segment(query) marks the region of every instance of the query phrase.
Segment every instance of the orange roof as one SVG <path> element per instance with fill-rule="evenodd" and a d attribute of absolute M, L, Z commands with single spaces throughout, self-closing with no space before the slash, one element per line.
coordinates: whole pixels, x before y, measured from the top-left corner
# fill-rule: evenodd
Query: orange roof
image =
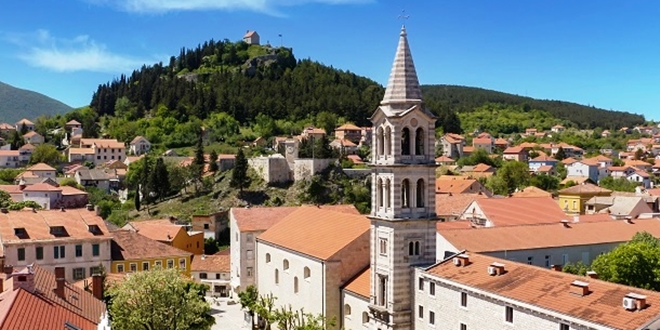
<path fill-rule="evenodd" d="M 23 135 L 23 137 L 30 138 L 36 136 L 41 136 L 40 134 L 34 131 L 31 131 L 27 132 L 27 133 Z"/>
<path fill-rule="evenodd" d="M 7 123 L 0 123 L 0 130 L 13 130 L 16 128 L 12 125 Z"/>
<path fill-rule="evenodd" d="M 173 224 L 169 219 L 157 219 L 155 220 L 130 221 L 124 228 L 127 229 L 131 229 L 131 227 L 141 235 L 157 241 L 166 242 L 171 242 L 181 231 L 185 232 L 184 226 Z"/>
<path fill-rule="evenodd" d="M 146 140 L 143 136 L 139 136 L 139 135 L 135 137 L 130 143 L 130 144 L 134 144 L 139 142 L 139 141 L 143 139 L 148 142 L 150 141 Z"/>
<path fill-rule="evenodd" d="M 359 127 L 355 125 L 350 123 L 346 123 L 346 124 L 340 126 L 335 129 L 335 131 L 348 131 L 350 130 L 355 131 L 359 131 L 363 130 Z"/>
<path fill-rule="evenodd" d="M 556 159 L 545 154 L 543 154 L 531 160 L 530 161 L 539 162 L 546 162 L 550 161 L 553 162 L 557 162 L 557 159 Z"/>
<path fill-rule="evenodd" d="M 347 155 L 346 158 L 352 162 L 357 165 L 362 164 L 364 164 L 364 160 L 363 162 L 359 155 L 355 155 Z"/>
<path fill-rule="evenodd" d="M 475 148 L 472 146 L 467 146 L 463 147 L 463 152 L 466 153 L 470 153 L 474 152 Z"/>
<path fill-rule="evenodd" d="M 217 272 L 219 273 L 224 272 L 228 273 L 230 270 L 230 256 L 229 252 L 224 254 L 204 255 L 194 255 L 191 264 L 191 271 L 213 272 Z"/>
<path fill-rule="evenodd" d="M 68 186 L 59 186 L 59 190 L 60 188 L 61 190 L 62 195 L 66 196 L 77 195 L 87 195 L 88 193 L 84 191 L 78 189 L 74 187 Z"/>
<path fill-rule="evenodd" d="M 534 186 L 530 186 L 521 190 L 514 192 L 511 197 L 518 198 L 539 197 L 552 197 L 552 194 L 544 190 Z"/>
<path fill-rule="evenodd" d="M 130 230 L 117 230 L 112 232 L 113 237 L 111 247 L 111 254 L 112 260 L 136 260 L 156 258 L 161 258 L 177 256 L 190 256 L 193 254 L 188 252 L 146 237 Z"/>
<path fill-rule="evenodd" d="M 567 165 L 577 162 L 577 160 L 571 157 L 567 158 L 566 158 L 561 161 L 563 164 Z"/>
<path fill-rule="evenodd" d="M 435 162 L 441 163 L 446 162 L 454 162 L 456 161 L 451 158 L 443 155 L 444 156 L 437 157 L 435 160 Z"/>
<path fill-rule="evenodd" d="M 581 184 L 560 190 L 559 191 L 560 194 L 575 194 L 579 195 L 584 194 L 608 194 L 613 191 L 594 185 L 594 184 L 587 183 L 585 184 Z"/>
<path fill-rule="evenodd" d="M 436 205 L 435 203 L 436 214 L 440 217 L 441 216 L 453 216 L 457 217 L 461 215 L 465 210 L 474 200 L 484 198 L 488 198 L 488 196 L 481 194 L 435 194 Z"/>
<path fill-rule="evenodd" d="M 611 166 L 607 169 L 611 171 L 609 172 L 624 172 L 629 169 L 633 169 L 633 167 L 629 166 Z"/>
<path fill-rule="evenodd" d="M 0 150 L 0 156 L 6 157 L 10 157 L 15 156 L 13 157 L 18 157 L 20 154 L 18 150 Z"/>
<path fill-rule="evenodd" d="M 436 193 L 450 193 L 454 194 L 469 193 L 478 193 L 481 189 L 482 185 L 477 180 L 471 179 L 462 179 L 455 180 L 439 179 L 441 180 L 436 179 Z M 476 182 L 476 190 L 474 186 Z"/>
<path fill-rule="evenodd" d="M 93 148 L 69 148 L 69 154 L 95 154 L 95 152 Z"/>
<path fill-rule="evenodd" d="M 508 141 L 502 138 L 499 138 L 495 140 L 495 145 L 508 145 L 509 143 Z"/>
<path fill-rule="evenodd" d="M 612 161 L 612 159 L 603 155 L 598 155 L 589 159 L 593 159 L 597 161 L 604 162 L 608 161 Z"/>
<path fill-rule="evenodd" d="M 649 322 L 656 319 L 660 312 L 660 293 L 570 274 L 482 255 L 469 253 L 470 263 L 463 267 L 457 267 L 448 259 L 428 269 L 427 274 L 437 276 L 439 281 L 458 283 L 467 286 L 466 290 L 483 290 L 498 296 L 533 305 L 568 316 L 604 325 L 613 329 L 640 329 Z M 632 292 L 647 296 L 647 308 L 633 312 L 627 311 L 621 305 L 622 298 Z M 571 284 L 575 279 L 589 284 L 589 294 L 583 296 L 570 293 Z M 494 262 L 503 263 L 506 270 L 504 274 L 497 276 L 490 276 L 486 269 Z"/>
<path fill-rule="evenodd" d="M 560 182 L 561 185 L 563 185 L 569 182 L 569 181 L 573 181 L 575 184 L 580 185 L 587 183 L 588 181 L 592 181 L 587 177 L 569 176 L 568 175 L 565 179 Z"/>
<path fill-rule="evenodd" d="M 641 177 L 645 178 L 649 178 L 651 176 L 648 173 L 643 171 L 638 170 L 634 173 Z"/>
<path fill-rule="evenodd" d="M 19 150 L 32 150 L 36 148 L 37 147 L 29 143 L 28 143 L 19 148 Z"/>
<path fill-rule="evenodd" d="M 593 166 L 598 166 L 600 165 L 598 161 L 594 159 L 591 158 L 587 159 L 582 159 L 581 161 L 577 161 L 586 165 Z"/>
<path fill-rule="evenodd" d="M 519 154 L 524 151 L 524 148 L 522 148 L 518 146 L 519 147 L 509 147 L 505 149 L 503 153 L 506 154 Z"/>
<path fill-rule="evenodd" d="M 344 290 L 348 291 L 365 298 L 370 298 L 370 281 L 371 271 L 370 267 L 368 267 L 360 272 L 345 285 Z"/>
<path fill-rule="evenodd" d="M 473 146 L 479 144 L 479 145 L 484 144 L 488 144 L 488 145 L 492 144 L 493 140 L 492 142 L 491 138 L 477 138 L 473 139 Z"/>
<path fill-rule="evenodd" d="M 23 125 L 21 124 L 30 125 L 34 125 L 34 123 L 27 119 L 24 118 L 22 119 L 15 124 L 19 125 Z"/>
<path fill-rule="evenodd" d="M 481 209 L 485 216 L 492 222 L 494 226 L 513 226 L 527 224 L 552 223 L 566 218 L 566 216 L 559 206 L 556 201 L 549 197 L 530 197 L 526 198 L 498 198 L 480 199 L 475 201 Z"/>
<path fill-rule="evenodd" d="M 553 171 L 554 167 L 550 165 L 543 165 L 538 168 L 536 172 L 539 173 L 549 173 Z"/>
<path fill-rule="evenodd" d="M 55 171 L 56 169 L 52 167 L 47 164 L 43 163 L 38 163 L 26 169 L 28 171 Z"/>
<path fill-rule="evenodd" d="M 30 269 L 26 268 L 13 275 L 15 276 L 6 280 L 5 291 L 0 296 L 0 329 L 6 330 L 21 329 L 60 330 L 65 328 L 64 324 L 67 322 L 81 329 L 96 329 L 107 308 L 104 302 L 95 298 L 92 294 L 65 281 L 64 298 L 58 297 L 53 289 L 56 285 L 55 274 L 35 265 Z M 32 274 L 26 276 L 33 276 L 34 286 L 34 291 L 30 292 L 22 288 L 13 289 L 13 283 L 17 276 L 21 276 L 26 274 Z"/>
<path fill-rule="evenodd" d="M 357 145 L 351 141 L 347 139 L 336 139 L 332 142 L 335 144 L 339 144 L 340 146 L 347 147 L 356 147 Z"/>
<path fill-rule="evenodd" d="M 636 167 L 638 166 L 647 167 L 652 166 L 651 164 L 641 160 L 626 160 L 624 165 Z"/>
<path fill-rule="evenodd" d="M 238 230 L 242 232 L 264 231 L 266 230 L 300 207 L 252 207 L 250 208 L 232 208 L 230 212 L 236 221 Z M 319 208 L 350 214 L 360 214 L 353 205 L 348 204 L 346 205 L 323 205 Z"/>
<path fill-rule="evenodd" d="M 248 38 L 253 36 L 256 32 L 257 31 L 248 31 L 244 36 L 243 38 Z"/>
<path fill-rule="evenodd" d="M 532 149 L 538 146 L 538 144 L 537 143 L 529 142 L 524 142 L 520 144 L 519 147 L 524 148 Z"/>
<path fill-rule="evenodd" d="M 580 217 L 580 223 L 569 222 L 567 228 L 558 220 L 553 223 L 545 223 L 533 225 L 508 226 L 456 229 L 445 229 L 437 224 L 438 232 L 455 247 L 460 250 L 468 250 L 476 252 L 485 252 L 536 249 L 554 247 L 562 247 L 580 245 L 590 245 L 612 243 L 620 243 L 628 241 L 638 232 L 646 231 L 656 237 L 660 237 L 660 219 L 636 220 L 632 225 L 624 221 L 593 217 Z M 565 215 L 563 219 L 569 219 Z"/>
<path fill-rule="evenodd" d="M 368 234 L 370 230 L 370 221 L 363 215 L 353 215 L 332 211 L 311 206 L 302 206 L 264 232 L 257 238 L 260 242 L 265 242 L 323 260 L 329 259 L 352 242 L 362 237 L 368 240 Z"/>
<path fill-rule="evenodd" d="M 38 183 L 36 184 L 27 186 L 27 187 L 23 189 L 23 191 L 28 192 L 60 192 L 63 190 L 58 187 L 56 187 L 46 183 Z"/>
<path fill-rule="evenodd" d="M 0 190 L 6 191 L 7 192 L 11 194 L 22 194 L 21 186 L 19 185 L 0 185 Z"/>
<path fill-rule="evenodd" d="M 494 168 L 493 167 L 489 165 L 481 163 L 479 163 L 473 168 L 473 172 L 485 172 L 490 170 Z"/>
<path fill-rule="evenodd" d="M 64 125 L 81 125 L 81 123 L 73 119 L 74 120 L 71 120 Z"/>

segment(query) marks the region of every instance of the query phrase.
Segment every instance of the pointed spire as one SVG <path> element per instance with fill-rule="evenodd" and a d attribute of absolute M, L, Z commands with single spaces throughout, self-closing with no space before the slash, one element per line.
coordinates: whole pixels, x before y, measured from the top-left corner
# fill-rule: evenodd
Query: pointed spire
<path fill-rule="evenodd" d="M 416 71 L 408 43 L 406 30 L 404 25 L 401 30 L 400 37 L 394 61 L 384 96 L 381 105 L 385 105 L 399 103 L 405 104 L 422 102 L 422 95 Z"/>

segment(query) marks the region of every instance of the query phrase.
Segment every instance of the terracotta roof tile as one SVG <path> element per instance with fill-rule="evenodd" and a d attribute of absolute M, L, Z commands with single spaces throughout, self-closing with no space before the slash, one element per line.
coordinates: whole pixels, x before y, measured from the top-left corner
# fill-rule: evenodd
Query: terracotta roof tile
<path fill-rule="evenodd" d="M 493 169 L 493 167 L 486 164 L 480 163 L 476 165 L 473 170 L 475 172 L 484 172 L 489 171 Z"/>
<path fill-rule="evenodd" d="M 68 186 L 60 186 L 59 188 L 61 189 L 62 193 L 62 195 L 66 196 L 77 195 L 88 195 L 88 193 L 84 191 L 78 189 L 74 187 Z"/>
<path fill-rule="evenodd" d="M 34 125 L 34 123 L 27 119 L 24 118 L 22 119 L 15 124 L 19 125 L 23 125 L 21 124 L 30 125 Z"/>
<path fill-rule="evenodd" d="M 310 206 L 300 207 L 260 235 L 257 239 L 262 242 L 266 242 L 322 260 L 327 260 L 349 244 L 363 236 L 368 235 L 370 228 L 370 221 L 363 215 L 353 215 Z"/>
<path fill-rule="evenodd" d="M 444 162 L 455 162 L 455 160 L 449 157 L 442 155 L 444 156 L 437 157 L 435 160 L 435 162 L 441 163 Z"/>
<path fill-rule="evenodd" d="M 221 272 L 230 272 L 230 254 L 226 253 L 227 254 L 201 255 L 195 255 L 192 260 L 191 265 L 191 271 Z"/>
<path fill-rule="evenodd" d="M 475 148 L 471 146 L 467 146 L 463 147 L 463 152 L 466 153 L 470 153 L 474 152 Z"/>
<path fill-rule="evenodd" d="M 563 164 L 567 165 L 577 162 L 577 160 L 573 158 L 569 157 L 570 158 L 566 158 L 561 161 Z"/>
<path fill-rule="evenodd" d="M 23 135 L 24 138 L 30 138 L 36 136 L 41 136 L 40 134 L 34 131 L 30 131 Z"/>
<path fill-rule="evenodd" d="M 484 198 L 488 198 L 488 196 L 481 194 L 435 194 L 436 204 L 436 213 L 439 217 L 444 216 L 453 216 L 457 217 L 461 215 L 465 210 L 474 200 Z"/>
<path fill-rule="evenodd" d="M 129 222 L 126 226 L 122 227 L 125 229 L 133 229 L 141 235 L 160 242 L 170 242 L 174 240 L 174 238 L 182 232 L 186 232 L 184 226 L 173 224 L 169 219 L 158 219 L 156 220 L 145 220 Z"/>
<path fill-rule="evenodd" d="M 136 260 L 154 258 L 159 258 L 173 256 L 190 256 L 193 254 L 146 237 L 130 230 L 117 230 L 112 232 L 113 238 L 111 246 L 111 254 L 112 260 Z"/>
<path fill-rule="evenodd" d="M 530 162 L 557 162 L 557 159 L 554 158 L 544 154 L 543 155 L 539 155 L 539 156 L 530 160 Z"/>
<path fill-rule="evenodd" d="M 370 281 L 371 271 L 370 267 L 368 267 L 356 275 L 353 279 L 349 280 L 343 290 L 348 291 L 368 299 L 370 296 Z"/>
<path fill-rule="evenodd" d="M 550 165 L 543 165 L 538 168 L 536 172 L 539 173 L 549 173 L 553 171 L 554 169 L 554 167 Z"/>
<path fill-rule="evenodd" d="M 23 191 L 28 192 L 56 192 L 60 192 L 63 190 L 59 187 L 56 187 L 51 185 L 47 183 L 38 183 L 36 184 L 27 186 L 27 187 L 23 189 Z"/>
<path fill-rule="evenodd" d="M 475 201 L 486 217 L 495 226 L 514 226 L 526 224 L 553 223 L 566 218 L 565 214 L 561 209 L 556 201 L 549 197 L 530 197 L 526 198 L 498 198 L 480 199 Z"/>
<path fill-rule="evenodd" d="M 11 156 L 18 157 L 20 154 L 18 150 L 0 150 L 0 156 L 5 156 L 3 157 Z"/>
<path fill-rule="evenodd" d="M 569 316 L 601 324 L 614 329 L 641 329 L 643 325 L 655 319 L 660 312 L 660 293 L 626 286 L 603 281 L 550 270 L 543 268 L 481 255 L 474 253 L 469 253 L 470 263 L 464 267 L 457 267 L 447 261 L 438 264 L 427 270 L 428 274 L 438 276 L 443 281 L 449 281 L 489 292 L 499 296 L 534 305 Z M 641 310 L 632 312 L 624 309 L 621 305 L 622 298 L 631 292 L 647 296 L 648 306 Z M 582 296 L 570 293 L 571 282 L 578 280 L 589 283 L 589 294 Z M 486 270 L 494 262 L 503 263 L 506 271 L 503 275 L 496 276 L 490 276 Z"/>
<path fill-rule="evenodd" d="M 484 191 L 490 193 L 481 183 L 474 179 L 457 179 L 453 180 L 443 179 L 436 179 L 436 193 L 450 193 L 454 194 L 471 193 L 477 193 L 480 191 Z"/>
<path fill-rule="evenodd" d="M 81 123 L 75 120 L 71 120 L 64 125 L 81 125 Z"/>
<path fill-rule="evenodd" d="M 577 195 L 584 194 L 607 194 L 613 191 L 594 185 L 594 184 L 587 183 L 585 184 L 580 184 L 567 188 L 558 191 L 561 194 L 579 194 Z"/>
<path fill-rule="evenodd" d="M 95 154 L 95 152 L 93 148 L 69 148 L 69 150 L 68 150 L 70 155 L 72 154 L 76 155 L 81 154 Z"/>
<path fill-rule="evenodd" d="M 238 228 L 240 232 L 265 231 L 266 230 L 293 212 L 300 207 L 252 207 L 250 208 L 232 208 L 231 211 L 232 215 L 236 220 Z M 360 214 L 354 206 L 349 204 L 350 205 L 323 205 L 319 208 L 350 214 Z"/>
<path fill-rule="evenodd" d="M 540 197 L 552 197 L 551 193 L 537 187 L 533 186 L 530 186 L 513 193 L 511 197 L 518 198 Z"/>
<path fill-rule="evenodd" d="M 350 130 L 355 131 L 359 131 L 363 130 L 359 127 L 355 125 L 350 123 L 346 123 L 346 124 L 340 126 L 335 129 L 335 131 L 346 131 Z"/>
<path fill-rule="evenodd" d="M 561 185 L 563 185 L 569 182 L 569 181 L 573 181 L 575 184 L 580 185 L 587 183 L 587 182 L 591 180 L 587 177 L 569 176 L 568 175 L 565 179 L 560 182 Z"/>
<path fill-rule="evenodd" d="M 506 154 L 519 154 L 523 152 L 524 150 L 524 148 L 522 148 L 518 146 L 519 147 L 509 147 L 505 149 L 503 153 Z"/>
<path fill-rule="evenodd" d="M 629 241 L 638 232 L 647 231 L 656 237 L 660 237 L 660 220 L 656 219 L 636 220 L 631 224 L 621 220 L 613 220 L 602 217 L 585 217 L 579 216 L 580 223 L 568 222 L 568 228 L 561 224 L 559 220 L 554 223 L 501 227 L 450 229 L 445 229 L 438 225 L 438 233 L 446 239 L 455 247 L 460 250 L 465 249 L 476 252 L 490 252 L 494 251 L 534 249 L 580 245 L 589 245 L 611 243 L 619 243 Z M 568 216 L 563 218 L 568 220 Z"/>
<path fill-rule="evenodd" d="M 494 142 L 490 139 L 492 138 L 476 138 L 474 139 L 473 140 L 473 146 L 476 145 L 482 145 L 486 144 L 489 145 L 493 143 Z"/>

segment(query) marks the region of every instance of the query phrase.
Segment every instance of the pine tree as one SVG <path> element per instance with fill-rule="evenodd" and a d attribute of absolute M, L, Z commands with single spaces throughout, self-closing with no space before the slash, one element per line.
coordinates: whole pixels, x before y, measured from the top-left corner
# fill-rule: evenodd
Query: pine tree
<path fill-rule="evenodd" d="M 20 132 L 21 135 L 25 135 L 28 131 L 28 129 L 24 122 L 21 127 Z"/>
<path fill-rule="evenodd" d="M 200 134 L 197 140 L 196 146 L 195 147 L 195 151 L 194 164 L 198 165 L 203 168 L 205 161 L 204 155 L 203 142 L 201 134 Z"/>
<path fill-rule="evenodd" d="M 216 151 L 214 150 L 212 151 L 211 152 L 209 158 L 209 171 L 214 173 L 218 171 L 219 167 L 218 166 L 217 160 L 218 162 L 218 155 Z"/>
<path fill-rule="evenodd" d="M 153 169 L 152 173 L 153 181 L 155 184 L 155 190 L 159 198 L 161 199 L 169 195 L 171 187 L 169 179 L 169 175 L 168 170 L 166 166 L 162 157 L 159 157 L 156 162 Z"/>
<path fill-rule="evenodd" d="M 238 152 L 236 156 L 235 163 L 230 184 L 234 188 L 238 188 L 242 192 L 244 188 L 248 187 L 250 183 L 250 179 L 247 174 L 248 167 L 248 163 L 247 159 L 244 154 L 242 149 L 239 148 Z"/>
<path fill-rule="evenodd" d="M 559 148 L 554 158 L 560 161 L 566 158 L 566 155 L 564 150 L 563 147 L 559 147 Z"/>

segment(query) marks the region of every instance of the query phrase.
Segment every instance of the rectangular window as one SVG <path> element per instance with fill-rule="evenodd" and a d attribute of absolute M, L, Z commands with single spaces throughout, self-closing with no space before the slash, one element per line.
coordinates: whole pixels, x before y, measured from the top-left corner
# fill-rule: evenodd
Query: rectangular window
<path fill-rule="evenodd" d="M 506 322 L 511 323 L 513 323 L 513 308 L 509 306 L 506 306 L 505 311 L 505 318 Z"/>
<path fill-rule="evenodd" d="M 460 326 L 460 330 L 467 330 L 467 325 L 463 323 L 461 323 Z"/>
<path fill-rule="evenodd" d="M 96 274 L 101 274 L 102 270 L 103 269 L 99 266 L 95 266 L 97 267 L 90 267 L 90 276 Z"/>
<path fill-rule="evenodd" d="M 247 256 L 247 260 L 253 260 L 254 258 L 254 251 L 252 250 L 247 250 L 246 252 Z"/>
<path fill-rule="evenodd" d="M 130 272 L 137 272 L 137 264 L 135 263 L 130 263 L 129 266 Z"/>
<path fill-rule="evenodd" d="M 85 278 L 85 268 L 74 268 L 73 271 L 73 279 L 76 280 L 81 280 Z"/>
<path fill-rule="evenodd" d="M 562 257 L 562 265 L 566 265 L 569 261 L 569 259 L 568 254 L 563 254 Z"/>
<path fill-rule="evenodd" d="M 149 270 L 149 266 L 150 266 L 149 262 L 143 262 L 142 265 L 142 269 L 143 271 L 147 271 Z"/>
<path fill-rule="evenodd" d="M 380 238 L 379 243 L 379 253 L 382 255 L 387 255 L 387 239 L 383 238 Z"/>
<path fill-rule="evenodd" d="M 424 307 L 421 305 L 419 305 L 418 308 L 418 318 L 423 319 L 424 315 Z"/>
<path fill-rule="evenodd" d="M 82 245 L 75 245 L 75 256 L 78 257 L 82 257 L 83 252 Z"/>
<path fill-rule="evenodd" d="M 184 258 L 180 258 L 179 263 L 179 268 L 181 269 L 185 269 L 186 267 L 186 259 Z"/>
<path fill-rule="evenodd" d="M 100 245 L 98 244 L 92 244 L 92 256 L 96 257 L 100 255 Z"/>
<path fill-rule="evenodd" d="M 207 273 L 200 273 L 199 277 L 201 278 L 199 279 L 207 279 Z"/>
<path fill-rule="evenodd" d="M 568 324 L 561 323 L 559 329 L 562 330 L 570 330 L 570 328 Z"/>
<path fill-rule="evenodd" d="M 55 246 L 53 252 L 54 250 L 54 259 L 64 259 L 65 257 L 65 246 Z"/>
<path fill-rule="evenodd" d="M 534 264 L 533 263 L 533 257 L 531 256 L 527 258 L 527 263 L 530 265 Z"/>
<path fill-rule="evenodd" d="M 19 248 L 17 249 L 18 259 L 20 261 L 24 261 L 25 259 L 25 248 Z"/>
<path fill-rule="evenodd" d="M 429 323 L 430 325 L 434 325 L 435 323 L 435 313 L 433 311 L 429 311 Z"/>
<path fill-rule="evenodd" d="M 467 307 L 467 297 L 468 299 L 467 293 L 463 292 L 461 292 L 461 306 L 463 307 Z"/>
<path fill-rule="evenodd" d="M 38 260 L 43 260 L 43 247 L 36 247 L 35 252 L 37 261 Z"/>
<path fill-rule="evenodd" d="M 420 277 L 418 280 L 418 290 L 423 291 L 424 289 L 424 279 Z"/>
<path fill-rule="evenodd" d="M 435 296 L 435 283 L 431 282 L 429 284 L 429 293 L 431 296 Z"/>
<path fill-rule="evenodd" d="M 216 273 L 216 279 L 220 279 L 220 274 Z"/>
<path fill-rule="evenodd" d="M 252 277 L 253 275 L 253 268 L 251 267 L 247 267 L 247 277 Z"/>
<path fill-rule="evenodd" d="M 174 266 L 174 260 L 170 259 L 168 260 L 167 261 L 167 268 L 173 268 Z"/>
<path fill-rule="evenodd" d="M 159 261 L 155 261 L 154 264 L 155 267 L 158 268 L 162 268 L 162 263 L 159 259 Z"/>
<path fill-rule="evenodd" d="M 123 273 L 124 271 L 124 265 L 122 264 L 118 264 L 117 267 L 117 272 L 119 273 Z"/>
<path fill-rule="evenodd" d="M 548 268 L 551 266 L 550 255 L 546 255 L 545 258 L 545 267 Z"/>
<path fill-rule="evenodd" d="M 63 259 L 65 258 L 65 246 L 61 246 L 59 247 L 60 253 L 60 258 Z"/>

